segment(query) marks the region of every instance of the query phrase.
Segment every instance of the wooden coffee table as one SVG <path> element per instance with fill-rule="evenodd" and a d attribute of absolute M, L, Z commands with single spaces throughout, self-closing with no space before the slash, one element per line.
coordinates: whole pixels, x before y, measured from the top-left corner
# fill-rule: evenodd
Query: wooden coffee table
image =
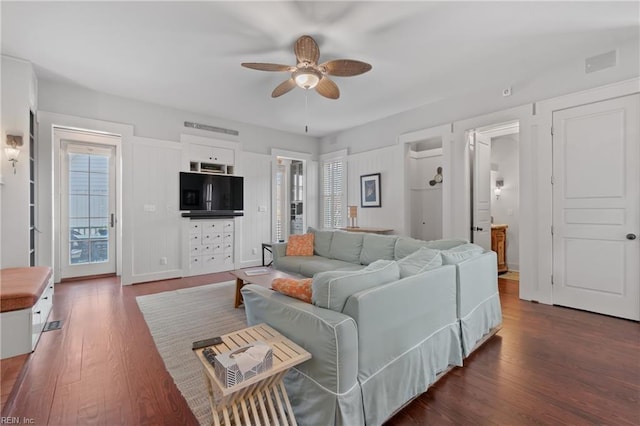
<path fill-rule="evenodd" d="M 236 277 L 236 283 L 235 308 L 238 308 L 243 302 L 241 291 L 242 287 L 247 284 L 255 284 L 266 288 L 271 289 L 271 282 L 277 278 L 284 278 L 301 279 L 306 278 L 300 275 L 295 275 L 276 270 L 268 267 L 261 267 L 257 268 L 249 268 L 230 271 L 231 274 Z M 258 270 L 257 269 L 269 270 L 267 273 L 256 275 L 247 275 L 246 271 Z"/>

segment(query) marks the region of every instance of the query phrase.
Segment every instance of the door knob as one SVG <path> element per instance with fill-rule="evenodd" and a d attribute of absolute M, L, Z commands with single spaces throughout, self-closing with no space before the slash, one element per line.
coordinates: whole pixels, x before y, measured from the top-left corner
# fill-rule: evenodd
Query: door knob
<path fill-rule="evenodd" d="M 629 240 L 634 240 L 636 239 L 636 235 L 631 233 L 630 233 L 626 235 L 626 238 Z"/>

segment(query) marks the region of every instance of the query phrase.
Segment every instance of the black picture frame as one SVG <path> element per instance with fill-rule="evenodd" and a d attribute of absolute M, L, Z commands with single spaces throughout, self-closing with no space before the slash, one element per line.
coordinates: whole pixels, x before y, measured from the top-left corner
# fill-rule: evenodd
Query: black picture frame
<path fill-rule="evenodd" d="M 375 174 L 360 175 L 361 205 L 362 208 L 375 207 L 381 207 L 381 173 L 373 173 Z"/>

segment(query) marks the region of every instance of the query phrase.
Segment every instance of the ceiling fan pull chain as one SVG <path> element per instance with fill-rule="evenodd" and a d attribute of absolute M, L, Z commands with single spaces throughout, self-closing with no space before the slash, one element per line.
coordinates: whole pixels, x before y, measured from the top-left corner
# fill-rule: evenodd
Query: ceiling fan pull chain
<path fill-rule="evenodd" d="M 308 133 L 308 90 L 306 90 L 305 93 L 305 133 Z"/>

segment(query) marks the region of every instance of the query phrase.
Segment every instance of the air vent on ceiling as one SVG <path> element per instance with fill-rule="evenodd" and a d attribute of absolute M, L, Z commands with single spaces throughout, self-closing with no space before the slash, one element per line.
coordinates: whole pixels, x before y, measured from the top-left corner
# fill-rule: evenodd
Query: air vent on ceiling
<path fill-rule="evenodd" d="M 611 51 L 585 59 L 585 72 L 589 73 L 597 71 L 616 66 L 617 60 L 616 50 Z"/>
<path fill-rule="evenodd" d="M 214 132 L 222 133 L 235 136 L 239 136 L 239 132 L 237 130 L 227 129 L 209 125 L 185 121 L 183 126 L 187 127 Z"/>

